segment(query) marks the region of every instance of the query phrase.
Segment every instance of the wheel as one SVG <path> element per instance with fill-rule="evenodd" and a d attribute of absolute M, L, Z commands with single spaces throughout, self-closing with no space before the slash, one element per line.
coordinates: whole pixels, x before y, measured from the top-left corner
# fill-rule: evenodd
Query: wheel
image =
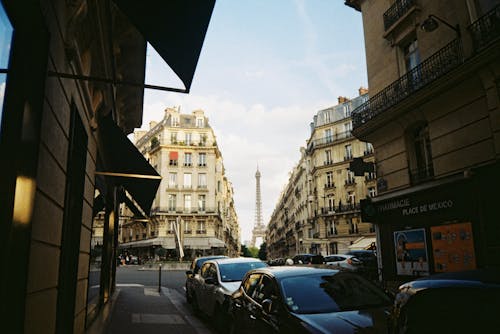
<path fill-rule="evenodd" d="M 192 303 L 192 298 L 191 298 L 187 288 L 186 286 L 185 295 L 187 303 Z"/>
<path fill-rule="evenodd" d="M 197 299 L 195 293 L 191 298 L 191 304 L 193 311 L 195 314 L 199 314 L 200 312 L 200 310 Z"/>

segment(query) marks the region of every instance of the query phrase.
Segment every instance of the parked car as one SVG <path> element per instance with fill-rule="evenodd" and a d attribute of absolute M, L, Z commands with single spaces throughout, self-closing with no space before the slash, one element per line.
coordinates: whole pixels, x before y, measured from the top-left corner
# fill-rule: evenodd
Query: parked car
<path fill-rule="evenodd" d="M 322 264 L 324 263 L 324 259 L 322 255 L 314 254 L 296 254 L 292 259 L 295 265 L 296 264 Z"/>
<path fill-rule="evenodd" d="M 387 333 L 389 321 L 388 315 L 393 302 L 392 298 L 377 286 L 360 276 L 351 272 L 305 266 L 282 266 L 256 269 L 248 272 L 242 282 L 239 288 L 231 297 L 230 309 L 232 317 L 231 328 L 231 333 L 335 333 L 339 334 L 348 333 Z"/>
<path fill-rule="evenodd" d="M 192 298 L 192 288 L 194 277 L 199 274 L 199 271 L 204 262 L 214 259 L 228 258 L 227 256 L 219 255 L 213 255 L 211 256 L 198 257 L 192 260 L 191 264 L 190 269 L 186 271 L 185 293 L 187 302 L 190 303 Z"/>
<path fill-rule="evenodd" d="M 500 319 L 499 315 L 500 305 L 500 269 L 481 269 L 479 270 L 437 274 L 415 280 L 401 285 L 395 299 L 393 311 L 393 333 L 398 334 L 423 333 L 451 333 L 455 334 L 468 333 L 498 333 L 500 329 Z"/>
<path fill-rule="evenodd" d="M 351 255 L 357 258 L 360 263 L 357 263 L 357 272 L 361 274 L 366 278 L 371 279 L 377 279 L 378 275 L 378 270 L 377 257 L 375 252 L 371 250 L 351 250 L 346 253 L 346 255 Z"/>
<path fill-rule="evenodd" d="M 325 264 L 332 266 L 335 268 L 342 268 L 350 270 L 355 271 L 359 268 L 362 263 L 359 259 L 352 255 L 340 254 L 333 254 L 325 257 L 324 260 Z"/>
<path fill-rule="evenodd" d="M 202 266 L 199 275 L 195 275 L 193 279 L 191 301 L 194 310 L 199 311 L 213 319 L 217 328 L 222 331 L 228 323 L 228 310 L 229 300 L 232 293 L 237 290 L 245 274 L 250 270 L 269 266 L 265 262 L 258 259 L 241 257 L 237 258 L 215 259 L 206 261 Z"/>

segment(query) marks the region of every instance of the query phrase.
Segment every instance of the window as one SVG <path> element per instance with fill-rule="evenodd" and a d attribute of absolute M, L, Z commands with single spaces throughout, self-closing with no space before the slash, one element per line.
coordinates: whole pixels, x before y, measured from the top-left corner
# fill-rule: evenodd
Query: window
<path fill-rule="evenodd" d="M 205 226 L 205 221 L 203 220 L 201 220 L 197 222 L 197 233 L 200 234 L 206 233 Z"/>
<path fill-rule="evenodd" d="M 325 111 L 321 114 L 323 115 L 323 120 L 324 124 L 327 124 L 331 122 L 331 119 L 329 111 Z"/>
<path fill-rule="evenodd" d="M 368 155 L 373 153 L 373 147 L 371 143 L 365 142 L 365 155 Z"/>
<path fill-rule="evenodd" d="M 190 153 L 185 153 L 184 156 L 184 166 L 192 166 L 192 154 Z"/>
<path fill-rule="evenodd" d="M 343 106 L 344 116 L 346 118 L 351 116 L 351 105 L 349 104 L 347 104 Z"/>
<path fill-rule="evenodd" d="M 429 136 L 427 123 L 419 123 L 409 129 L 407 134 L 408 138 L 408 146 L 407 151 L 409 156 L 410 172 L 410 178 L 412 183 L 422 182 L 431 178 L 434 177 L 433 166 L 430 137 Z"/>
<path fill-rule="evenodd" d="M 418 42 L 416 38 L 413 39 L 402 47 L 405 64 L 406 73 L 407 72 L 409 72 L 420 64 L 420 58 L 418 46 Z"/>
<path fill-rule="evenodd" d="M 185 194 L 184 197 L 184 206 L 185 212 L 190 212 L 191 210 L 192 205 L 191 200 L 191 194 Z"/>
<path fill-rule="evenodd" d="M 171 126 L 175 127 L 179 126 L 179 117 L 177 116 L 172 116 L 171 121 Z"/>
<path fill-rule="evenodd" d="M 351 206 L 353 206 L 355 203 L 355 193 L 353 191 L 349 191 L 347 195 L 347 199 L 346 199 L 348 204 Z"/>
<path fill-rule="evenodd" d="M 198 188 L 207 188 L 207 174 L 203 173 L 199 173 L 201 174 L 198 174 Z"/>
<path fill-rule="evenodd" d="M 260 280 L 261 276 L 261 274 L 251 274 L 243 283 L 243 288 L 246 294 L 250 297 L 252 296 Z"/>
<path fill-rule="evenodd" d="M 172 152 L 169 152 L 169 165 L 172 166 L 177 166 L 178 158 L 178 152 L 174 151 L 170 151 Z"/>
<path fill-rule="evenodd" d="M 192 174 L 190 173 L 184 173 L 183 187 L 187 189 L 191 188 L 192 186 Z"/>
<path fill-rule="evenodd" d="M 199 161 L 198 165 L 203 167 L 206 166 L 206 153 L 199 153 Z"/>
<path fill-rule="evenodd" d="M 352 130 L 352 122 L 346 122 L 348 123 L 344 123 L 344 131 L 346 134 L 346 135 L 350 134 L 350 133 Z"/>
<path fill-rule="evenodd" d="M 334 183 L 333 178 L 333 173 L 334 172 L 330 171 L 326 173 L 326 182 L 325 187 L 328 188 L 333 187 Z"/>
<path fill-rule="evenodd" d="M 168 197 L 168 210 L 171 211 L 175 211 L 176 209 L 176 195 L 174 194 L 169 194 Z"/>
<path fill-rule="evenodd" d="M 202 118 L 197 118 L 196 121 L 196 127 L 202 128 L 203 126 L 204 128 L 204 119 Z"/>
<path fill-rule="evenodd" d="M 345 159 L 343 160 L 349 160 L 353 158 L 352 149 L 352 145 L 350 144 L 346 145 L 345 146 Z"/>
<path fill-rule="evenodd" d="M 184 223 L 184 234 L 191 234 L 191 226 L 190 222 L 186 221 Z"/>
<path fill-rule="evenodd" d="M 328 211 L 330 212 L 334 212 L 334 196 L 330 194 L 330 195 L 327 196 L 327 201 Z"/>
<path fill-rule="evenodd" d="M 204 195 L 198 195 L 198 209 L 201 211 L 205 211 L 206 207 L 206 196 Z"/>
<path fill-rule="evenodd" d="M 177 132 L 173 132 L 170 134 L 170 138 L 171 144 L 177 144 L 178 141 L 177 136 Z"/>
<path fill-rule="evenodd" d="M 190 133 L 185 133 L 185 144 L 187 145 L 191 145 L 192 141 L 192 134 Z"/>
<path fill-rule="evenodd" d="M 332 130 L 330 129 L 326 129 L 325 132 L 325 139 L 327 143 L 331 143 L 333 141 Z"/>
<path fill-rule="evenodd" d="M 333 163 L 332 157 L 332 153 L 331 150 L 326 150 L 325 153 L 325 164 L 327 164 L 328 165 Z"/>
<path fill-rule="evenodd" d="M 368 193 L 370 197 L 375 197 L 376 195 L 376 188 L 374 187 L 369 187 L 368 189 Z"/>
<path fill-rule="evenodd" d="M 10 49 L 13 32 L 13 28 L 7 16 L 1 3 L 0 4 L 0 69 L 7 70 L 8 65 L 9 63 Z M 1 125 L 2 117 L 3 103 L 6 83 L 7 75 L 8 74 L 0 73 L 0 123 Z"/>
<path fill-rule="evenodd" d="M 176 188 L 177 186 L 177 173 L 169 173 L 169 182 L 168 184 L 169 188 Z"/>
<path fill-rule="evenodd" d="M 349 170 L 347 170 L 347 175 L 346 184 L 354 184 L 355 182 L 355 177 L 354 172 L 353 172 Z"/>

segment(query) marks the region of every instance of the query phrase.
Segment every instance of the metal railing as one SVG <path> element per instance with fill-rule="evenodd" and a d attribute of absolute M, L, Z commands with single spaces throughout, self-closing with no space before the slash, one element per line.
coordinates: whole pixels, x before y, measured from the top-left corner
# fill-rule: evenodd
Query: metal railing
<path fill-rule="evenodd" d="M 323 137 L 310 142 L 308 149 L 309 150 L 311 150 L 317 147 L 325 145 L 330 145 L 340 140 L 348 139 L 349 138 L 353 137 L 352 133 L 349 131 L 345 131 L 347 132 L 336 133 L 338 134 Z"/>
<path fill-rule="evenodd" d="M 353 125 L 354 129 L 359 127 L 391 107 L 397 104 L 423 87 L 432 82 L 463 63 L 463 58 L 462 45 L 459 39 L 455 39 L 428 58 L 426 60 L 372 97 L 366 102 L 353 111 Z"/>
<path fill-rule="evenodd" d="M 424 182 L 433 179 L 434 175 L 433 163 L 431 163 L 424 166 L 418 168 L 412 169 L 409 170 L 411 184 L 416 184 Z"/>
<path fill-rule="evenodd" d="M 497 5 L 495 8 L 484 15 L 472 24 L 468 28 L 471 34 L 473 42 L 474 48 L 477 52 L 481 50 L 492 42 L 500 38 L 500 5 Z"/>
<path fill-rule="evenodd" d="M 384 28 L 386 31 L 397 21 L 408 12 L 411 7 L 415 6 L 415 0 L 398 0 L 383 14 Z"/>

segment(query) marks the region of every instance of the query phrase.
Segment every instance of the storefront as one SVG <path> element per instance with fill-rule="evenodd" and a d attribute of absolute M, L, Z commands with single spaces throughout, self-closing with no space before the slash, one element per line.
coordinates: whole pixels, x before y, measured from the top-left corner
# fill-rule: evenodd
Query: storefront
<path fill-rule="evenodd" d="M 495 171 L 495 165 L 466 176 L 460 175 L 374 198 L 362 201 L 363 220 L 372 222 L 378 225 L 379 251 L 379 268 L 384 282 L 395 285 L 419 277 L 436 273 L 468 270 L 486 266 L 498 265 L 491 251 L 498 248 L 498 242 L 488 237 L 488 232 L 493 233 L 498 230 L 498 225 L 491 219 L 494 215 L 494 199 L 484 190 L 488 181 L 493 185 L 499 183 Z"/>

